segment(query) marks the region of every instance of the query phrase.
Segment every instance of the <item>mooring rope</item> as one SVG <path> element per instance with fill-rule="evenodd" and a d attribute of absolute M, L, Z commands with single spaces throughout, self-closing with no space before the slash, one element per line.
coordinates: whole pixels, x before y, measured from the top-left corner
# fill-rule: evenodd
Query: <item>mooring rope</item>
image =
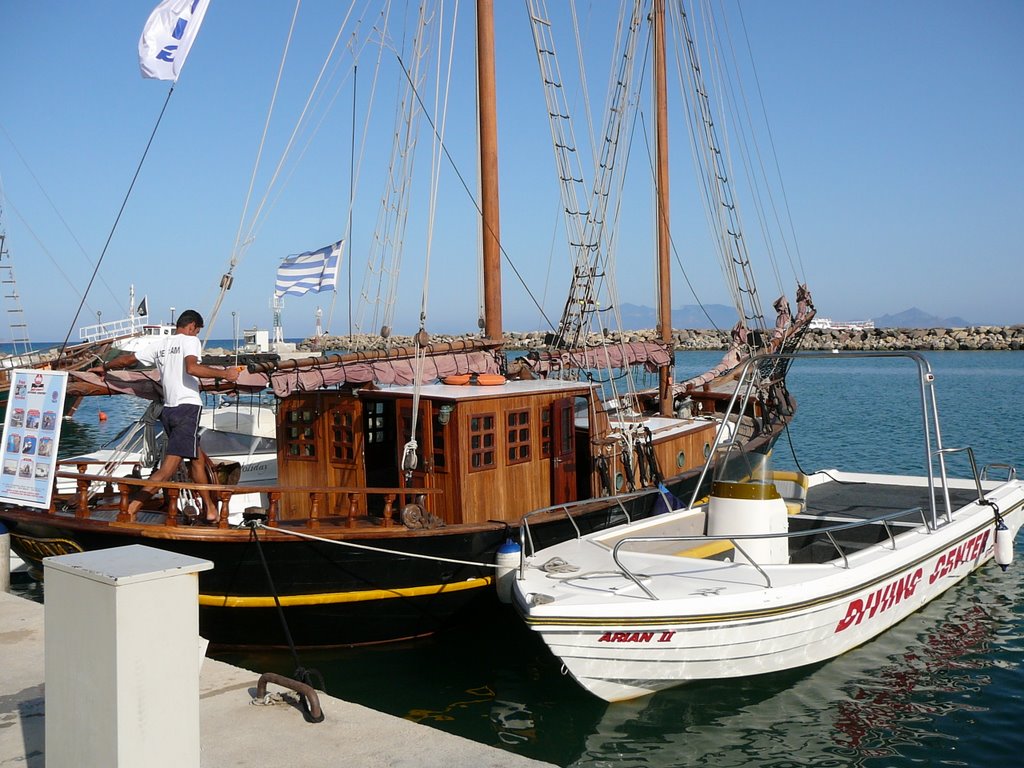
<path fill-rule="evenodd" d="M 258 524 L 254 521 L 249 524 L 250 532 L 250 540 L 254 542 L 273 597 L 277 613 L 290 651 L 295 665 L 294 675 L 296 680 L 309 686 L 314 689 L 324 690 L 325 686 L 322 674 L 314 668 L 306 668 L 302 664 L 295 644 L 272 576 L 257 532 Z M 322 722 L 324 718 L 318 711 L 315 715 L 311 710 L 305 695 L 299 693 L 305 715 L 314 722 Z"/>
<path fill-rule="evenodd" d="M 350 541 L 334 540 L 295 531 L 261 524 L 260 527 L 266 530 L 285 534 L 309 540 L 366 550 L 381 553 L 441 562 L 464 565 L 497 569 L 498 565 L 494 563 L 483 563 L 395 550 L 355 543 Z"/>

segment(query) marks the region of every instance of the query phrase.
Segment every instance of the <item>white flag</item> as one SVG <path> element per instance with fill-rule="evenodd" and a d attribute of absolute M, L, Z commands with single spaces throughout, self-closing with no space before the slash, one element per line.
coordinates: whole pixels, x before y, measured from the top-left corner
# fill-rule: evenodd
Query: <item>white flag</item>
<path fill-rule="evenodd" d="M 139 41 L 139 55 L 140 69 L 143 77 L 162 80 L 177 80 L 189 51 L 196 37 L 210 0 L 162 0 L 150 15 Z"/>
<path fill-rule="evenodd" d="M 315 251 L 303 253 L 285 258 L 278 269 L 274 296 L 280 297 L 286 294 L 301 295 L 311 291 L 318 292 L 328 289 L 335 289 L 342 250 L 343 240 Z"/>

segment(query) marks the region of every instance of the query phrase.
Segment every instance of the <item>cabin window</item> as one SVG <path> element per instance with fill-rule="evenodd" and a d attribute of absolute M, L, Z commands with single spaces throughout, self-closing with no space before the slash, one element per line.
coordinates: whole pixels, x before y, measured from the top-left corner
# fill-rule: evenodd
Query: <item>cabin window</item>
<path fill-rule="evenodd" d="M 311 407 L 300 407 L 288 411 L 285 418 L 285 455 L 290 458 L 301 459 L 316 459 L 316 452 L 314 422 L 316 415 L 315 410 Z"/>
<path fill-rule="evenodd" d="M 506 447 L 508 464 L 515 464 L 530 461 L 530 410 L 521 410 L 509 411 L 506 415 L 507 426 L 506 435 Z"/>
<path fill-rule="evenodd" d="M 433 411 L 432 449 L 434 470 L 440 472 L 447 472 L 447 457 L 446 448 L 448 440 L 448 432 L 452 406 L 445 405 Z"/>
<path fill-rule="evenodd" d="M 540 412 L 540 417 L 541 427 L 540 432 L 541 454 L 542 458 L 550 458 L 552 449 L 551 413 L 549 408 L 542 408 Z"/>
<path fill-rule="evenodd" d="M 496 446 L 496 420 L 494 414 L 481 414 L 471 417 L 469 424 L 470 428 L 470 471 L 479 471 L 494 468 L 496 464 L 495 450 Z"/>
<path fill-rule="evenodd" d="M 356 459 L 355 452 L 356 435 L 355 424 L 355 415 L 351 409 L 336 409 L 331 412 L 331 458 L 334 463 L 354 464 Z"/>
<path fill-rule="evenodd" d="M 560 428 L 560 444 L 557 448 L 559 456 L 563 456 L 573 451 L 573 440 L 574 436 L 573 429 L 573 411 L 568 408 L 563 408 L 559 410 L 559 417 L 561 421 Z"/>
<path fill-rule="evenodd" d="M 387 438 L 387 426 L 384 403 L 379 401 L 377 402 L 368 402 L 364 404 L 365 425 L 366 442 L 372 445 L 384 444 Z"/>

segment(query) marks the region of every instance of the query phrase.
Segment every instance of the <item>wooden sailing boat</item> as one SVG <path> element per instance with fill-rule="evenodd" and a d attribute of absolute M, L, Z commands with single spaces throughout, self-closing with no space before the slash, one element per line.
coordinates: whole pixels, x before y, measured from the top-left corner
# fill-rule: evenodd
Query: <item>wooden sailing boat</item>
<path fill-rule="evenodd" d="M 769 451 L 796 407 L 785 388 L 785 366 L 766 367 L 733 419 L 723 417 L 730 394 L 723 386 L 736 362 L 726 362 L 701 378 L 673 385 L 666 239 L 661 249 L 660 342 L 597 344 L 586 331 L 587 263 L 579 262 L 574 289 L 551 349 L 510 366 L 504 351 L 501 302 L 492 2 L 477 3 L 481 200 L 485 316 L 481 337 L 435 344 L 422 327 L 414 346 L 250 366 L 238 389 L 271 387 L 278 398 L 278 480 L 276 484 L 208 486 L 218 501 L 220 520 L 215 527 L 185 526 L 178 513 L 185 497 L 203 489 L 188 483 L 164 483 L 158 504 L 130 516 L 127 494 L 149 480 L 76 473 L 77 493 L 57 498 L 48 511 L 7 507 L 0 516 L 11 527 L 12 547 L 30 562 L 48 554 L 142 542 L 214 561 L 215 569 L 200 575 L 200 617 L 203 634 L 216 643 L 235 645 L 332 645 L 393 640 L 438 631 L 477 598 L 491 598 L 500 547 L 513 538 L 525 515 L 537 546 L 667 510 L 681 497 L 701 493 L 701 468 L 712 445 L 725 441 L 755 461 Z M 592 380 L 560 377 L 566 370 L 646 366 L 659 372 L 657 389 L 610 400 Z M 157 397 L 152 378 L 132 372 L 112 372 L 103 381 L 89 374 L 74 375 L 69 392 L 97 395 L 120 392 Z M 806 300 L 800 313 L 761 337 L 767 349 L 783 351 L 793 347 L 814 310 Z M 667 178 L 661 178 L 658 221 L 667 222 Z M 744 352 L 738 347 L 729 353 L 737 362 Z M 287 633 L 277 618 L 282 609 Z"/>

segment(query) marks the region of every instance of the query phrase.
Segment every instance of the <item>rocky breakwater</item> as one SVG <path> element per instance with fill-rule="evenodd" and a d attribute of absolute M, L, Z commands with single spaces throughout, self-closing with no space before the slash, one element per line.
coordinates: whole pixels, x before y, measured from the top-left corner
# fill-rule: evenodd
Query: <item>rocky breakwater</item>
<path fill-rule="evenodd" d="M 1018 351 L 1024 348 L 1024 325 L 1008 326 L 974 326 L 963 328 L 938 328 L 920 329 L 880 328 L 861 330 L 817 329 L 809 330 L 804 337 L 802 348 L 820 350 L 834 349 L 851 350 L 906 350 L 929 351 L 960 350 L 1011 350 Z"/>
<path fill-rule="evenodd" d="M 880 328 L 860 330 L 812 329 L 805 333 L 801 347 L 810 350 L 919 350 L 932 351 L 955 350 L 1021 350 L 1024 346 L 1024 325 L 1008 326 L 974 326 L 963 328 L 902 329 L 898 328 Z M 309 339 L 297 345 L 297 349 L 315 354 L 325 351 L 362 351 L 384 347 L 379 336 L 359 334 L 352 336 L 325 336 L 317 340 Z M 677 329 L 673 331 L 674 346 L 679 350 L 726 350 L 730 341 L 729 331 Z M 506 348 L 526 351 L 544 348 L 546 334 L 542 332 L 506 332 Z M 658 337 L 654 330 L 624 331 L 621 338 L 626 341 L 656 341 Z M 474 337 L 469 335 L 439 335 L 430 337 L 435 345 Z M 391 336 L 388 347 L 413 346 L 413 336 Z M 602 338 L 611 342 L 619 341 L 619 334 L 612 333 Z"/>

